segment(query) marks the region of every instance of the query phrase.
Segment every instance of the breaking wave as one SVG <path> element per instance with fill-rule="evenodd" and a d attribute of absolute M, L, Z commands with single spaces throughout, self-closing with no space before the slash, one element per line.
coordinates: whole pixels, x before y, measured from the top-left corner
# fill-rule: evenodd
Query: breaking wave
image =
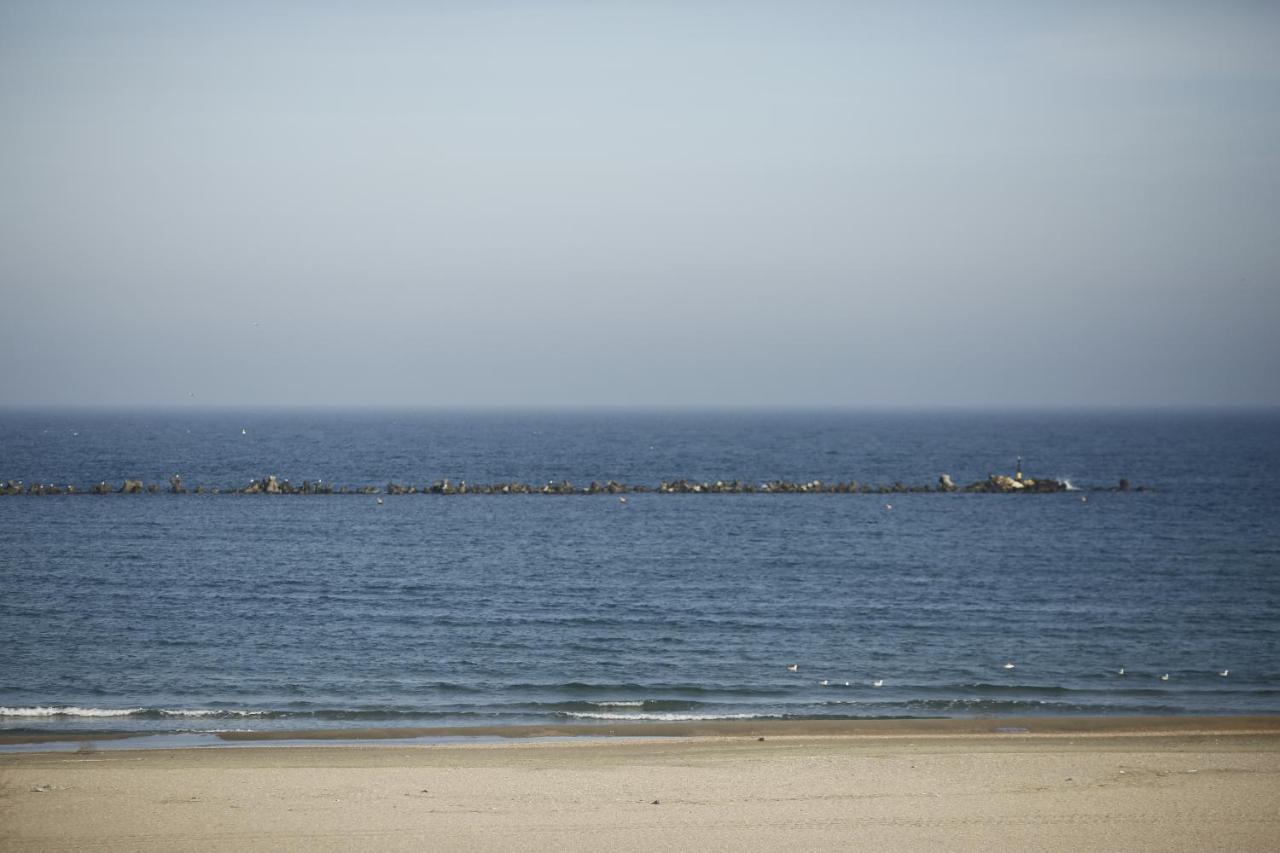
<path fill-rule="evenodd" d="M 162 718 L 222 718 L 270 717 L 276 712 L 249 710 L 202 709 L 104 708 L 87 708 L 75 706 L 53 706 L 7 707 L 0 706 L 0 717 L 35 718 L 70 717 L 95 718 L 109 718 L 124 717 L 157 719 Z"/>
<path fill-rule="evenodd" d="M 780 713 L 682 713 L 678 711 L 638 711 L 634 712 L 608 711 L 562 711 L 561 716 L 574 720 L 621 720 L 674 722 L 681 721 L 712 720 L 757 720 L 780 719 Z"/>

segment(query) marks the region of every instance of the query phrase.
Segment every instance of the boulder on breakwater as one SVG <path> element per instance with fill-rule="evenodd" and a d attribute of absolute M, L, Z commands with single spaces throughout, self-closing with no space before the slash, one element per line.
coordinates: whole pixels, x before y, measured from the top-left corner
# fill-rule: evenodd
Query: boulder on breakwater
<path fill-rule="evenodd" d="M 975 482 L 964 489 L 968 492 L 987 493 L 1051 493 L 1068 491 L 1068 486 L 1064 483 L 1050 479 L 1015 478 L 1006 475 L 992 474 L 987 480 Z"/>

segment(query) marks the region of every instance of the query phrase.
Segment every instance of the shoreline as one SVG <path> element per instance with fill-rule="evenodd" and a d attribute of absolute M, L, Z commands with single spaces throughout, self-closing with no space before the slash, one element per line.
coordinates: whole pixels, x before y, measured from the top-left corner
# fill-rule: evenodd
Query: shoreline
<path fill-rule="evenodd" d="M 269 746 L 277 742 L 366 742 L 372 746 L 378 741 L 439 740 L 465 745 L 466 739 L 513 741 L 553 739 L 563 742 L 581 739 L 594 741 L 633 738 L 666 739 L 779 737 L 872 739 L 993 737 L 1150 737 L 1173 736 L 1280 735 L 1280 715 L 1242 715 L 1134 716 L 1048 716 L 846 719 L 719 719 L 684 721 L 614 721 L 598 723 L 531 724 L 471 726 L 417 726 L 193 732 L 157 731 L 0 731 L 0 745 L 71 744 L 181 736 L 211 737 L 225 744 Z"/>

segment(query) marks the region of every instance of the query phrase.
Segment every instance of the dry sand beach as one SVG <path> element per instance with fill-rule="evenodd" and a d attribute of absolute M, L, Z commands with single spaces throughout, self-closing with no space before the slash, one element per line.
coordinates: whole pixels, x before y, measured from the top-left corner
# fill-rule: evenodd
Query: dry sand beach
<path fill-rule="evenodd" d="M 659 738 L 653 728 L 613 730 L 639 738 L 520 739 L 464 745 L 362 744 L 165 750 L 92 750 L 0 755 L 0 849 L 30 851 L 82 849 L 133 850 L 776 850 L 780 849 L 953 850 L 1272 850 L 1280 848 L 1280 717 L 1172 718 L 1172 719 L 856 721 L 829 724 L 765 722 L 668 727 Z M 540 729 L 507 733 L 540 736 Z"/>

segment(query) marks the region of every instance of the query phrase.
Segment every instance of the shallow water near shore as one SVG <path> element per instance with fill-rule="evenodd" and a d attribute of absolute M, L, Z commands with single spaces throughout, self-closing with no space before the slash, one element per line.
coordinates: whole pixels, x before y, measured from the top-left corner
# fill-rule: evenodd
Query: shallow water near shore
<path fill-rule="evenodd" d="M 1278 713 L 1280 700 L 1280 494 L 1269 478 L 1280 466 L 1280 415 L 1273 413 L 983 415 L 719 412 L 473 413 L 11 412 L 0 415 L 0 479 L 89 483 L 126 477 L 234 487 L 267 474 L 354 484 L 425 483 L 444 477 L 482 481 L 722 479 L 932 482 L 945 471 L 959 483 L 1010 471 L 1021 454 L 1030 474 L 1067 479 L 1084 489 L 1128 479 L 1153 491 L 1014 495 L 632 495 L 625 504 L 612 496 L 366 496 L 132 495 L 0 497 L 0 731 L 186 732 L 769 718 Z"/>
<path fill-rule="evenodd" d="M 510 738 L 494 735 L 438 735 L 369 739 L 341 738 L 337 737 L 319 742 L 314 739 L 294 739 L 283 737 L 269 741 L 229 740 L 211 732 L 182 732 L 133 734 L 121 737 L 99 738 L 66 735 L 67 740 L 36 740 L 25 742 L 0 743 L 0 754 L 44 753 L 51 752 L 90 755 L 101 751 L 200 749 L 234 748 L 238 749 L 271 748 L 361 747 L 427 746 L 490 745 L 511 742 Z M 567 738 L 522 738 L 521 743 L 538 743 L 562 741 Z M 573 740 L 597 741 L 599 737 L 577 736 Z"/>

